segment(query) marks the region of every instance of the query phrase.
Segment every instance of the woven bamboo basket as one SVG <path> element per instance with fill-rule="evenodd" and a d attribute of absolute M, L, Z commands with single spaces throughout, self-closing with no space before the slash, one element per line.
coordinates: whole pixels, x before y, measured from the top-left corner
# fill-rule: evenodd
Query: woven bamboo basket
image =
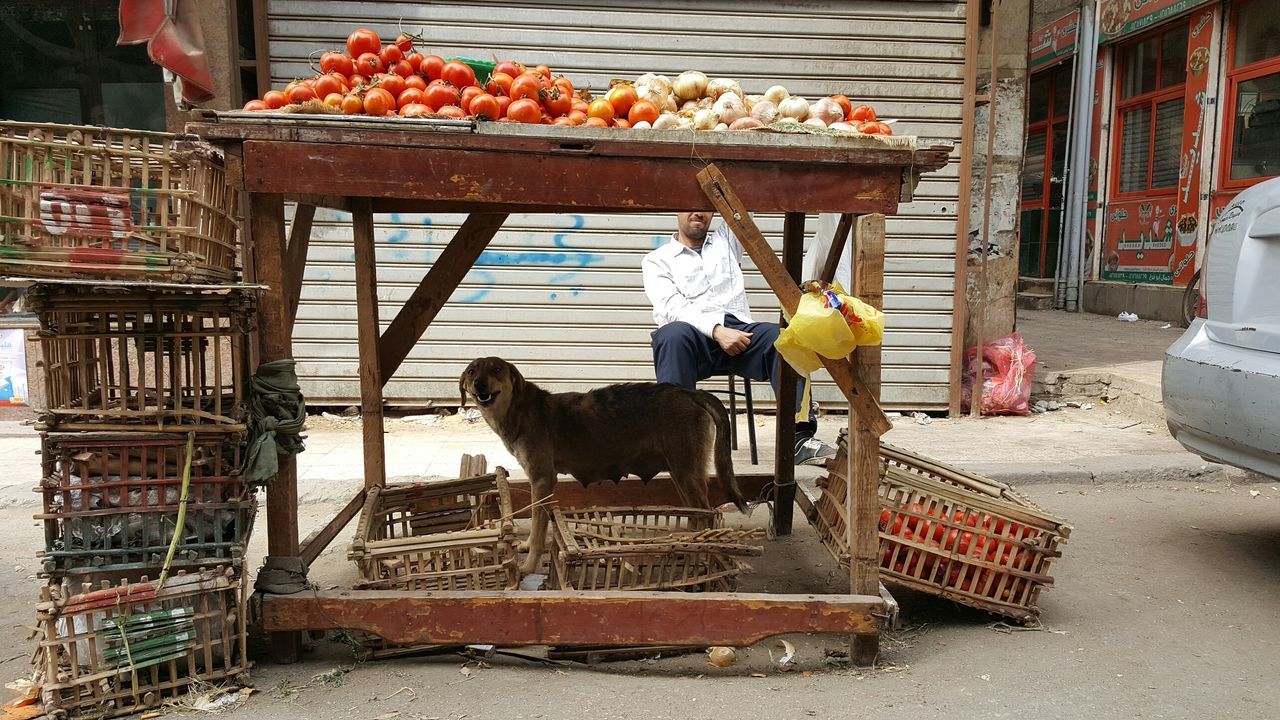
<path fill-rule="evenodd" d="M 1031 622 L 1039 617 L 1039 593 L 1053 584 L 1050 568 L 1070 534 L 1071 525 L 1039 508 L 1002 483 L 954 469 L 891 446 L 883 446 L 881 458 L 879 538 L 880 566 L 882 581 L 932 594 L 1023 622 Z M 822 492 L 809 513 L 810 522 L 840 564 L 849 566 L 848 529 L 845 512 L 847 453 L 846 436 L 840 435 L 837 456 L 827 463 L 828 475 L 818 481 Z"/>
<path fill-rule="evenodd" d="M 736 590 L 739 575 L 752 569 L 739 558 L 763 555 L 763 547 L 748 542 L 762 536 L 759 530 L 722 528 L 723 515 L 712 510 L 665 507 L 613 507 L 574 511 L 553 508 L 550 586 L 565 590 L 667 590 L 729 592 Z"/>
<path fill-rule="evenodd" d="M 83 584 L 44 587 L 37 608 L 39 646 L 35 658 L 35 680 L 41 687 L 43 707 L 50 718 L 100 718 L 120 716 L 160 707 L 165 700 L 181 696 L 194 683 L 245 683 L 248 671 L 245 585 L 229 567 L 171 575 L 161 589 L 156 582 Z"/>
<path fill-rule="evenodd" d="M 348 557 L 356 563 L 361 580 L 355 587 L 362 589 L 436 590 L 485 590 L 518 588 L 519 579 L 513 513 L 506 471 L 500 467 L 491 474 L 436 483 L 419 483 L 369 488 Z"/>
<path fill-rule="evenodd" d="M 61 430 L 187 431 L 239 433 L 245 430 L 247 387 L 250 376 L 250 332 L 254 327 L 255 296 L 239 290 L 198 294 L 140 290 L 94 291 L 72 286 L 36 285 L 28 290 L 26 303 L 40 317 L 39 337 L 44 360 L 47 409 L 41 417 L 47 428 Z"/>
<path fill-rule="evenodd" d="M 153 433 L 84 433 L 43 433 L 42 513 L 35 517 L 45 525 L 45 550 L 41 553 L 44 576 L 119 574 L 159 569 L 165 559 L 177 526 L 186 454 L 186 439 L 181 435 Z M 250 535 L 257 504 L 253 491 L 240 478 L 241 437 L 204 434 L 193 445 L 186 511 L 171 567 L 184 569 L 220 563 L 240 568 Z"/>
<path fill-rule="evenodd" d="M 38 277 L 85 277 L 209 283 L 231 282 L 236 278 L 237 192 L 228 185 L 222 159 L 215 149 L 195 139 L 160 133 L 65 125 L 0 122 L 0 273 Z"/>

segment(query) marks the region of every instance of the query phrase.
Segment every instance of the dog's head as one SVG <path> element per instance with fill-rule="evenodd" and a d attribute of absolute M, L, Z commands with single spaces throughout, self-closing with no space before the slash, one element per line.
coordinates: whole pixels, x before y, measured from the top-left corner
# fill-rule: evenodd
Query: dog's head
<path fill-rule="evenodd" d="M 503 414 L 525 382 L 522 376 L 515 366 L 497 357 L 484 357 L 472 361 L 463 372 L 459 380 L 459 389 L 461 397 L 461 405 L 465 407 L 468 394 L 473 397 L 483 412 L 491 412 L 498 415 Z"/>

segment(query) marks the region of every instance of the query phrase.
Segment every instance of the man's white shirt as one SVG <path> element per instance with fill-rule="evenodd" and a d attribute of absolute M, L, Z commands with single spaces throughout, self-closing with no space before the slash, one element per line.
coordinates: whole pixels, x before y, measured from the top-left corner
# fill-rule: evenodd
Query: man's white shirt
<path fill-rule="evenodd" d="M 671 240 L 647 254 L 642 262 L 644 289 L 653 307 L 653 319 L 659 327 L 682 320 L 710 338 L 715 325 L 722 324 L 727 313 L 744 323 L 754 322 L 750 314 L 741 267 L 743 248 L 731 231 L 722 225 L 706 236 L 700 253 L 679 243 L 674 233 Z"/>

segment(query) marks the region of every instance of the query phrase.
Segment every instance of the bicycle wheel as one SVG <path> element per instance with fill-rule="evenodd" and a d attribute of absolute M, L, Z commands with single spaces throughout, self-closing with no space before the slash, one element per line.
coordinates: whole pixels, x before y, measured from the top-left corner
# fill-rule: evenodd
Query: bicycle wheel
<path fill-rule="evenodd" d="M 1190 281 L 1184 291 L 1182 305 L 1183 323 L 1183 327 L 1188 327 L 1192 321 L 1196 318 L 1199 308 L 1201 296 L 1200 279 L 1201 281 L 1201 271 L 1198 269 L 1193 275 Z"/>

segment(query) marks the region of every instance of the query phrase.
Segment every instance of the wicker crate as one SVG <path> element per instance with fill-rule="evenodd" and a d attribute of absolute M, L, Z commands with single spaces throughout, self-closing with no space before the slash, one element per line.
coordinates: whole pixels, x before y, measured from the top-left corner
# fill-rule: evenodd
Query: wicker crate
<path fill-rule="evenodd" d="M 47 576 L 132 572 L 160 567 L 168 551 L 177 521 L 186 455 L 186 439 L 179 435 L 152 433 L 89 433 L 47 433 L 43 435 L 42 513 L 35 517 L 44 524 L 43 573 Z M 170 567 L 187 568 L 218 563 L 240 567 L 249 538 L 257 504 L 252 488 L 246 487 L 239 476 L 241 440 L 238 436 L 200 436 L 193 446 L 187 506 L 182 535 Z"/>
<path fill-rule="evenodd" d="M 613 507 L 574 511 L 553 508 L 551 586 L 564 590 L 667 590 L 729 592 L 736 590 L 738 575 L 751 569 L 740 557 L 762 555 L 763 548 L 748 541 L 762 536 L 762 531 L 722 528 L 723 516 L 712 510 L 665 507 Z"/>
<path fill-rule="evenodd" d="M 356 564 L 362 581 L 355 586 L 360 589 L 444 590 L 516 589 L 519 582 L 513 514 L 506 471 L 498 467 L 493 474 L 435 483 L 419 483 L 369 488 L 348 557 Z"/>
<path fill-rule="evenodd" d="M 170 576 L 162 589 L 152 582 L 45 587 L 37 607 L 39 646 L 36 655 L 35 679 L 41 690 L 46 713 L 52 718 L 102 718 L 131 714 L 149 708 L 158 708 L 165 700 L 181 696 L 192 683 L 247 682 L 245 582 L 229 567 Z"/>
<path fill-rule="evenodd" d="M 1053 584 L 1049 569 L 1069 535 L 1072 526 L 1035 506 L 1006 485 L 891 447 L 884 447 L 881 456 L 881 475 L 878 493 L 882 510 L 879 521 L 880 565 L 882 581 L 918 590 L 1025 622 L 1034 621 L 1039 615 L 1038 599 L 1041 591 Z M 821 493 L 809 517 L 827 547 L 841 564 L 847 567 L 849 558 L 845 509 L 847 444 L 842 434 L 836 457 L 828 463 L 828 475 L 820 480 Z"/>
<path fill-rule="evenodd" d="M 62 125 L 0 122 L 0 272 L 7 275 L 133 279 L 179 282 L 221 283 L 236 280 L 237 194 L 227 183 L 222 159 L 216 149 L 194 139 L 162 133 Z"/>
<path fill-rule="evenodd" d="M 245 428 L 247 386 L 250 375 L 250 332 L 254 326 L 255 296 L 241 291 L 196 294 L 155 291 L 94 291 L 78 287 L 39 285 L 29 289 L 26 302 L 41 322 L 40 340 L 44 361 L 47 408 L 42 418 L 47 427 L 60 430 L 123 430 L 243 432 Z"/>

